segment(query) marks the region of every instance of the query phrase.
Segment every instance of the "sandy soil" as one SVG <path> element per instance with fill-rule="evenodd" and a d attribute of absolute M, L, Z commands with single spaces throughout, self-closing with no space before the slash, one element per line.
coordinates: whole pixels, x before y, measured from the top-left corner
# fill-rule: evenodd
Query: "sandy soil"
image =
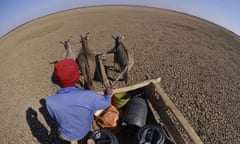
<path fill-rule="evenodd" d="M 114 44 L 111 35 L 126 34 L 124 41 L 127 47 L 134 55 L 135 63 L 130 72 L 130 84 L 143 81 L 147 77 L 152 78 L 163 77 L 162 83 L 166 91 L 177 106 L 183 113 L 205 143 L 230 143 L 235 144 L 240 143 L 240 67 L 240 37 L 218 26 L 198 18 L 174 12 L 152 8 L 136 7 L 101 7 L 83 8 L 60 13 L 37 19 L 16 29 L 4 37 L 0 39 L 0 68 L 1 66 L 0 77 L 1 81 L 0 86 L 0 111 L 1 115 L 0 120 L 0 139 L 2 144 L 51 143 L 55 143 L 49 140 L 49 135 L 50 127 L 48 122 L 44 117 L 44 110 L 39 100 L 45 99 L 56 91 L 59 87 L 51 81 L 53 66 L 49 63 L 61 58 L 63 51 L 63 46 L 57 41 L 66 40 L 71 34 L 73 37 L 72 48 L 76 54 L 80 49 L 79 34 L 91 33 L 89 44 L 91 49 L 98 53 L 103 52 L 112 48 Z"/>

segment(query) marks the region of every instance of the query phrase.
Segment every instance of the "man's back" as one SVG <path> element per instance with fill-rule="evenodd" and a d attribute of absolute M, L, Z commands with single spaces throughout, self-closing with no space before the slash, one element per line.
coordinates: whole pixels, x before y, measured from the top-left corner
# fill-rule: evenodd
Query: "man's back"
<path fill-rule="evenodd" d="M 90 130 L 91 124 L 93 120 L 93 112 L 99 109 L 103 109 L 109 106 L 111 99 L 109 95 L 105 96 L 100 95 L 93 91 L 80 89 L 75 87 L 66 87 L 68 88 L 63 88 L 59 90 L 56 94 L 49 97 L 47 99 L 46 103 L 48 111 L 52 118 L 58 122 L 60 132 L 68 139 L 71 140 L 78 140 L 84 137 L 88 132 Z"/>

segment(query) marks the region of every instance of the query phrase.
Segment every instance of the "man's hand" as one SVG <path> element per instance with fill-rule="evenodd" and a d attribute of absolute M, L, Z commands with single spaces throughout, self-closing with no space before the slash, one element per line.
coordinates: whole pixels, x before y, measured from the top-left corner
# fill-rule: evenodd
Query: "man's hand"
<path fill-rule="evenodd" d="M 104 90 L 104 95 L 112 95 L 113 93 L 112 88 L 108 87 Z"/>

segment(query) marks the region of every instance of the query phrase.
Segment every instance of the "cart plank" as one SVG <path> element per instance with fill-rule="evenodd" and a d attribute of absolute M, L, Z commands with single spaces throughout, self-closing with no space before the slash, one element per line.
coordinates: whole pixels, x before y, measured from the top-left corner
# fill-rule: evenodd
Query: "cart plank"
<path fill-rule="evenodd" d="M 102 62 L 101 55 L 99 55 L 98 54 L 97 59 L 99 66 L 102 80 L 105 87 L 109 87 L 110 85 L 110 84 L 105 71 L 105 68 Z"/>
<path fill-rule="evenodd" d="M 150 84 L 144 88 L 144 92 L 148 100 L 152 105 L 152 107 L 156 112 L 157 110 L 158 116 L 154 116 L 156 117 L 155 120 L 159 115 L 161 123 L 162 123 L 166 126 L 165 127 L 171 136 L 172 137 L 173 137 L 175 142 L 178 144 L 184 144 L 186 143 L 183 138 L 179 131 L 176 127 L 172 121 L 166 113 L 167 108 L 164 103 L 161 99 L 155 97 L 155 86 L 154 84 Z"/>
<path fill-rule="evenodd" d="M 184 117 L 180 111 L 170 99 L 168 96 L 160 86 L 159 84 L 155 84 L 156 91 L 157 91 L 166 105 L 169 109 L 174 115 L 180 123 L 187 133 L 193 142 L 197 144 L 203 144 L 203 143 L 195 131 L 190 124 Z"/>

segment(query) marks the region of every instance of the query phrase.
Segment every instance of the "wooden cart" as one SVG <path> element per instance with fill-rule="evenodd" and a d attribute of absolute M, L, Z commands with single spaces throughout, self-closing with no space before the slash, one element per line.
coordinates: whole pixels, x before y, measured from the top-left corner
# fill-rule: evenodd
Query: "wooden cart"
<path fill-rule="evenodd" d="M 163 128 L 170 139 L 172 138 L 174 144 L 175 143 L 179 144 L 186 143 L 192 143 L 201 144 L 203 143 L 195 131 L 190 124 L 185 118 L 181 112 L 175 105 L 164 91 L 160 84 L 161 82 L 161 78 L 156 78 L 158 79 L 153 79 L 144 81 L 140 83 L 129 86 L 124 87 L 115 89 L 113 89 L 113 93 L 115 94 L 125 92 L 134 92 L 143 93 L 150 111 L 156 124 Z M 110 83 L 106 74 L 105 66 L 103 64 L 101 57 L 101 55 L 97 55 L 97 58 L 98 68 L 101 76 L 102 82 L 105 86 L 110 86 Z M 102 111 L 98 111 L 97 110 L 96 115 L 98 115 Z M 99 91 L 100 94 L 103 91 Z"/>

